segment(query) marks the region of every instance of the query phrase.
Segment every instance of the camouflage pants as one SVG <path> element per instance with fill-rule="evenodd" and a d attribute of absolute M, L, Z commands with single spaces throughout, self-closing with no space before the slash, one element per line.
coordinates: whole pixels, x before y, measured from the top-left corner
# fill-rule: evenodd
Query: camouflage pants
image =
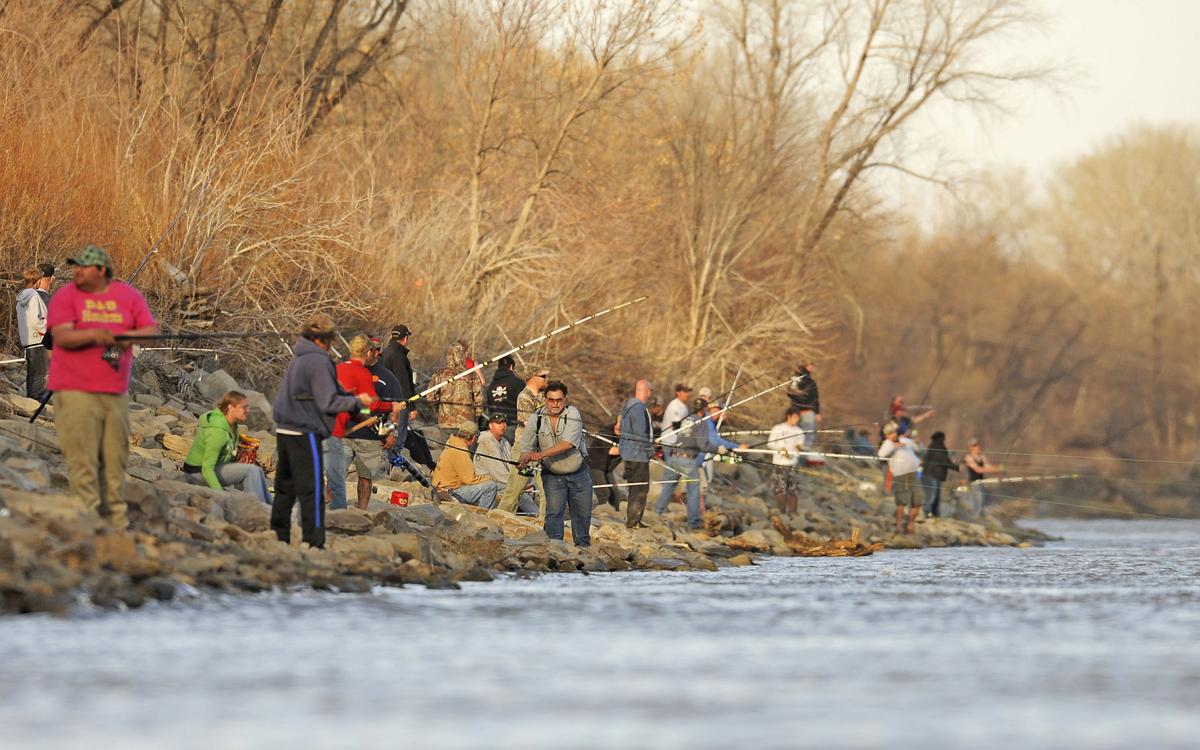
<path fill-rule="evenodd" d="M 791 467 L 781 466 L 775 466 L 772 475 L 772 488 L 777 507 L 782 511 L 789 512 L 789 506 L 793 511 L 798 501 L 799 489 L 799 472 L 794 471 Z"/>

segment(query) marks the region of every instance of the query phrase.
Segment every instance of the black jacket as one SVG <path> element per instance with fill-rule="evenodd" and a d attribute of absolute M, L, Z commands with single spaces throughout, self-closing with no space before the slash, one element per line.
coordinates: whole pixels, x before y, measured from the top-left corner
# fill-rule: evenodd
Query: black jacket
<path fill-rule="evenodd" d="M 799 379 L 799 384 L 794 380 L 787 390 L 787 395 L 792 406 L 805 410 L 810 410 L 820 415 L 820 407 L 818 387 L 816 382 L 809 373 L 804 373 Z"/>
<path fill-rule="evenodd" d="M 939 481 L 945 481 L 950 470 L 959 471 L 958 464 L 953 461 L 946 447 L 930 447 L 926 452 L 923 469 L 924 475 Z"/>
<path fill-rule="evenodd" d="M 486 409 L 488 414 L 499 413 L 507 417 L 510 423 L 514 423 L 517 416 L 517 402 L 519 394 L 525 388 L 525 383 L 514 372 L 507 370 L 502 372 L 498 371 L 488 388 L 486 394 Z"/>
<path fill-rule="evenodd" d="M 397 379 L 399 389 L 395 400 L 408 401 L 415 393 L 413 372 L 409 360 L 409 350 L 393 339 L 385 348 L 379 362 L 382 366 L 393 373 Z"/>

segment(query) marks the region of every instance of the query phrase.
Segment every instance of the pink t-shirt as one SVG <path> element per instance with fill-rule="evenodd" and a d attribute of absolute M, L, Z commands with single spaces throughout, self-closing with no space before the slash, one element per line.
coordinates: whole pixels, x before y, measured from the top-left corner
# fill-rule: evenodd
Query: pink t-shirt
<path fill-rule="evenodd" d="M 112 281 L 103 293 L 84 294 L 74 283 L 63 286 L 51 298 L 47 315 L 47 328 L 51 330 L 58 325 L 73 323 L 75 329 L 107 328 L 116 334 L 157 324 L 141 294 L 132 287 L 120 281 Z M 97 393 L 125 393 L 129 387 L 132 365 L 132 351 L 122 351 L 117 369 L 103 359 L 104 347 L 87 346 L 79 349 L 52 348 L 47 386 L 52 391 L 81 391 Z"/>

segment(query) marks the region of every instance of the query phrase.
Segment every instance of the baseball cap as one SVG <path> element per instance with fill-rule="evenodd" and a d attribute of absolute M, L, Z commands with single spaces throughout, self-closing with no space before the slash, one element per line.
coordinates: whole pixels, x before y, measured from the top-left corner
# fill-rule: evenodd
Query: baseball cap
<path fill-rule="evenodd" d="M 378 351 L 382 349 L 382 343 L 378 337 L 371 336 L 373 337 L 369 337 L 370 349 L 374 351 Z"/>
<path fill-rule="evenodd" d="M 498 412 L 494 412 L 488 416 L 488 421 L 491 423 L 507 422 L 509 421 L 508 417 L 504 414 Z"/>
<path fill-rule="evenodd" d="M 531 371 L 534 376 L 549 377 L 550 373 L 550 368 L 543 366 L 536 366 Z"/>
<path fill-rule="evenodd" d="M 72 257 L 69 257 L 66 261 L 67 265 L 87 267 L 92 266 L 105 268 L 111 278 L 112 273 L 112 265 L 110 256 L 105 250 L 95 245 L 88 245 L 85 246 Z"/>
<path fill-rule="evenodd" d="M 698 395 L 702 398 L 709 400 L 713 399 L 712 398 L 712 389 L 708 387 L 702 387 L 699 391 Z"/>
<path fill-rule="evenodd" d="M 412 334 L 412 332 L 405 324 L 396 324 L 391 331 L 391 336 L 398 339 L 402 339 Z"/>
<path fill-rule="evenodd" d="M 674 387 L 674 392 L 678 392 L 682 391 L 691 393 L 692 389 L 691 387 L 682 383 L 676 383 Z"/>
<path fill-rule="evenodd" d="M 698 411 L 706 408 L 708 404 L 708 400 L 703 398 L 695 398 L 692 402 L 692 411 Z"/>

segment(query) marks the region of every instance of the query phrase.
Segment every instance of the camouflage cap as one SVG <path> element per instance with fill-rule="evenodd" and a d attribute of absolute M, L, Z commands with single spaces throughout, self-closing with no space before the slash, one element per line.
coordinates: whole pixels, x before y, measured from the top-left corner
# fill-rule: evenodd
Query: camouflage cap
<path fill-rule="evenodd" d="M 67 265 L 90 267 L 92 266 L 105 268 L 111 271 L 112 267 L 111 259 L 107 251 L 95 245 L 90 244 L 85 246 L 80 250 L 73 257 L 69 257 L 66 261 Z"/>

